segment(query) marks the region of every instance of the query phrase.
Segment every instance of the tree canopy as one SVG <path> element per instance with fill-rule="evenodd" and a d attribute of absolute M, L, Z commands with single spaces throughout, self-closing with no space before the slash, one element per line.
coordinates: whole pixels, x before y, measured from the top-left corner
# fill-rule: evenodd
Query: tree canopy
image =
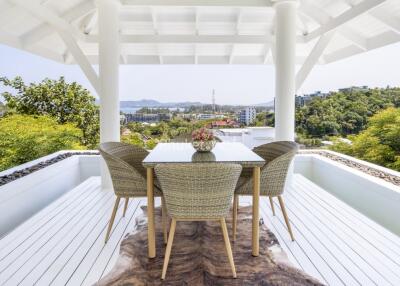
<path fill-rule="evenodd" d="M 60 124 L 53 118 L 46 116 L 11 115 L 0 118 L 0 171 L 24 163 L 60 150 L 84 149 L 80 141 L 82 135 L 82 131 L 70 123 Z"/>
<path fill-rule="evenodd" d="M 95 99 L 88 90 L 84 88 L 76 82 L 71 83 L 67 83 L 63 76 L 56 80 L 46 78 L 41 83 L 33 83 L 26 85 L 20 76 L 11 80 L 5 77 L 0 77 L 0 82 L 6 87 L 13 89 L 15 93 L 6 91 L 1 94 L 5 100 L 7 112 L 12 113 L 31 115 L 43 115 L 53 117 L 59 124 L 72 123 L 82 130 L 81 143 L 91 148 L 95 147 L 98 143 L 99 133 L 99 110 L 95 103 Z"/>
<path fill-rule="evenodd" d="M 352 135 L 348 137 L 352 142 L 352 144 L 337 141 L 331 148 L 336 151 L 344 153 L 377 164 L 400 171 L 400 108 L 395 108 L 391 107 L 377 113 L 368 120 L 368 128 L 356 135 Z"/>
<path fill-rule="evenodd" d="M 392 106 L 396 107 L 400 107 L 400 88 L 378 88 L 374 89 L 355 91 L 332 92 L 326 97 L 315 97 L 306 105 L 296 109 L 296 132 L 312 137 L 322 137 L 326 135 L 340 135 L 345 136 L 351 134 L 356 134 L 365 129 L 369 117 L 381 110 Z"/>

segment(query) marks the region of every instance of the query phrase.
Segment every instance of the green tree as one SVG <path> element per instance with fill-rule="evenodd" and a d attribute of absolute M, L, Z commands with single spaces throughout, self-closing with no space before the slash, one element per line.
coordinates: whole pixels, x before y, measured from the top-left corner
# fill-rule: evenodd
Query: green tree
<path fill-rule="evenodd" d="M 357 135 L 349 136 L 349 138 L 352 142 L 352 144 L 348 144 L 343 142 L 336 142 L 330 149 L 340 152 L 374 163 L 400 171 L 400 108 L 395 108 L 391 107 L 377 113 L 369 119 L 368 128 Z"/>
<path fill-rule="evenodd" d="M 147 147 L 145 148 L 151 150 L 155 148 L 155 147 L 158 143 L 158 140 L 154 139 L 149 139 L 148 141 L 147 139 L 145 146 Z"/>
<path fill-rule="evenodd" d="M 128 135 L 125 135 L 121 137 L 121 141 L 127 143 L 142 147 L 148 149 L 152 149 L 157 145 L 158 141 L 157 139 L 151 138 L 147 140 L 143 140 L 143 138 L 141 134 L 136 132 Z"/>
<path fill-rule="evenodd" d="M 63 124 L 68 122 L 75 124 L 78 128 L 82 130 L 81 143 L 91 148 L 95 147 L 98 143 L 99 133 L 99 110 L 95 103 L 95 98 L 89 94 L 91 93 L 75 82 L 68 84 L 62 76 L 58 80 L 46 79 L 39 83 L 32 83 L 26 86 L 21 77 L 17 77 L 11 80 L 5 77 L 0 77 L 0 83 L 7 87 L 14 89 L 17 93 L 3 92 L 2 95 L 5 101 L 8 112 L 13 113 L 32 115 L 44 115 L 54 117 L 58 123 Z"/>
<path fill-rule="evenodd" d="M 142 123 L 136 122 L 129 122 L 126 126 L 131 132 L 135 132 L 142 133 L 145 129 L 145 128 Z"/>
<path fill-rule="evenodd" d="M 132 144 L 137 146 L 144 147 L 145 145 L 143 140 L 141 134 L 140 134 L 136 132 L 130 133 L 132 134 L 122 136 L 121 139 L 122 142 Z"/>
<path fill-rule="evenodd" d="M 305 106 L 296 108 L 296 131 L 308 137 L 322 137 L 326 135 L 337 135 L 346 136 L 352 134 L 356 134 L 365 129 L 367 125 L 368 118 L 381 110 L 392 106 L 396 107 L 400 107 L 400 88 L 392 88 L 388 87 L 383 89 L 378 88 L 365 90 L 351 89 L 338 92 L 331 92 L 327 97 L 315 97 Z"/>
<path fill-rule="evenodd" d="M 82 131 L 70 123 L 64 124 L 58 124 L 56 120 L 50 117 L 45 116 L 11 115 L 0 118 L 0 171 L 38 158 L 60 150 L 84 149 L 80 142 L 82 135 Z"/>

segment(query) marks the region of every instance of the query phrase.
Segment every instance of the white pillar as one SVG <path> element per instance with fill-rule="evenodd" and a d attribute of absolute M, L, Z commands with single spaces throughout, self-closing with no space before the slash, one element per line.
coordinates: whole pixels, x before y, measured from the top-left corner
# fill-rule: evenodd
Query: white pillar
<path fill-rule="evenodd" d="M 119 1 L 115 0 L 98 0 L 99 46 L 99 68 L 100 90 L 100 142 L 115 141 L 120 141 L 120 128 L 119 105 L 119 57 L 120 53 L 119 48 Z M 104 190 L 112 187 L 110 176 L 103 159 L 101 164 L 102 186 Z"/>
<path fill-rule="evenodd" d="M 295 77 L 296 21 L 297 0 L 277 0 L 274 6 L 276 11 L 275 50 L 275 70 L 276 74 L 275 91 L 275 141 L 285 140 L 294 141 L 295 113 Z"/>

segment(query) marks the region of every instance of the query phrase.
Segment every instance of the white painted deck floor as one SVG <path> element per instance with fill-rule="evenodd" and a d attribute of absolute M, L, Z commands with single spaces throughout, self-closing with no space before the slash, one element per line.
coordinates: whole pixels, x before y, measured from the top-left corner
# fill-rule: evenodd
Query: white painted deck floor
<path fill-rule="evenodd" d="M 94 176 L 56 201 L 0 240 L 0 285 L 91 285 L 111 269 L 117 258 L 121 239 L 134 228 L 135 217 L 141 213 L 139 206 L 145 204 L 145 200 L 131 200 L 126 217 L 122 218 L 122 201 L 119 209 L 113 231 L 109 241 L 105 246 L 104 239 L 106 228 L 114 200 L 113 193 L 100 191 L 100 179 Z M 293 187 L 285 193 L 284 197 L 296 240 L 291 243 L 277 201 L 275 207 L 277 215 L 273 218 L 268 199 L 263 198 L 261 202 L 261 213 L 266 224 L 276 235 L 294 265 L 330 285 L 400 285 L 400 238 L 381 227 L 300 175 L 295 175 L 295 182 Z M 250 199 L 241 198 L 241 203 L 246 204 Z"/>

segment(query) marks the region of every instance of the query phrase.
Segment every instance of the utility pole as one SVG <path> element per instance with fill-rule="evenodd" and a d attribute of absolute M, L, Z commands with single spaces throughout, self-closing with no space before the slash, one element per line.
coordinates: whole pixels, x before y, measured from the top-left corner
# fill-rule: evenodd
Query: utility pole
<path fill-rule="evenodd" d="M 212 104 L 213 112 L 215 113 L 216 112 L 215 103 L 215 89 L 213 89 L 212 92 Z"/>

